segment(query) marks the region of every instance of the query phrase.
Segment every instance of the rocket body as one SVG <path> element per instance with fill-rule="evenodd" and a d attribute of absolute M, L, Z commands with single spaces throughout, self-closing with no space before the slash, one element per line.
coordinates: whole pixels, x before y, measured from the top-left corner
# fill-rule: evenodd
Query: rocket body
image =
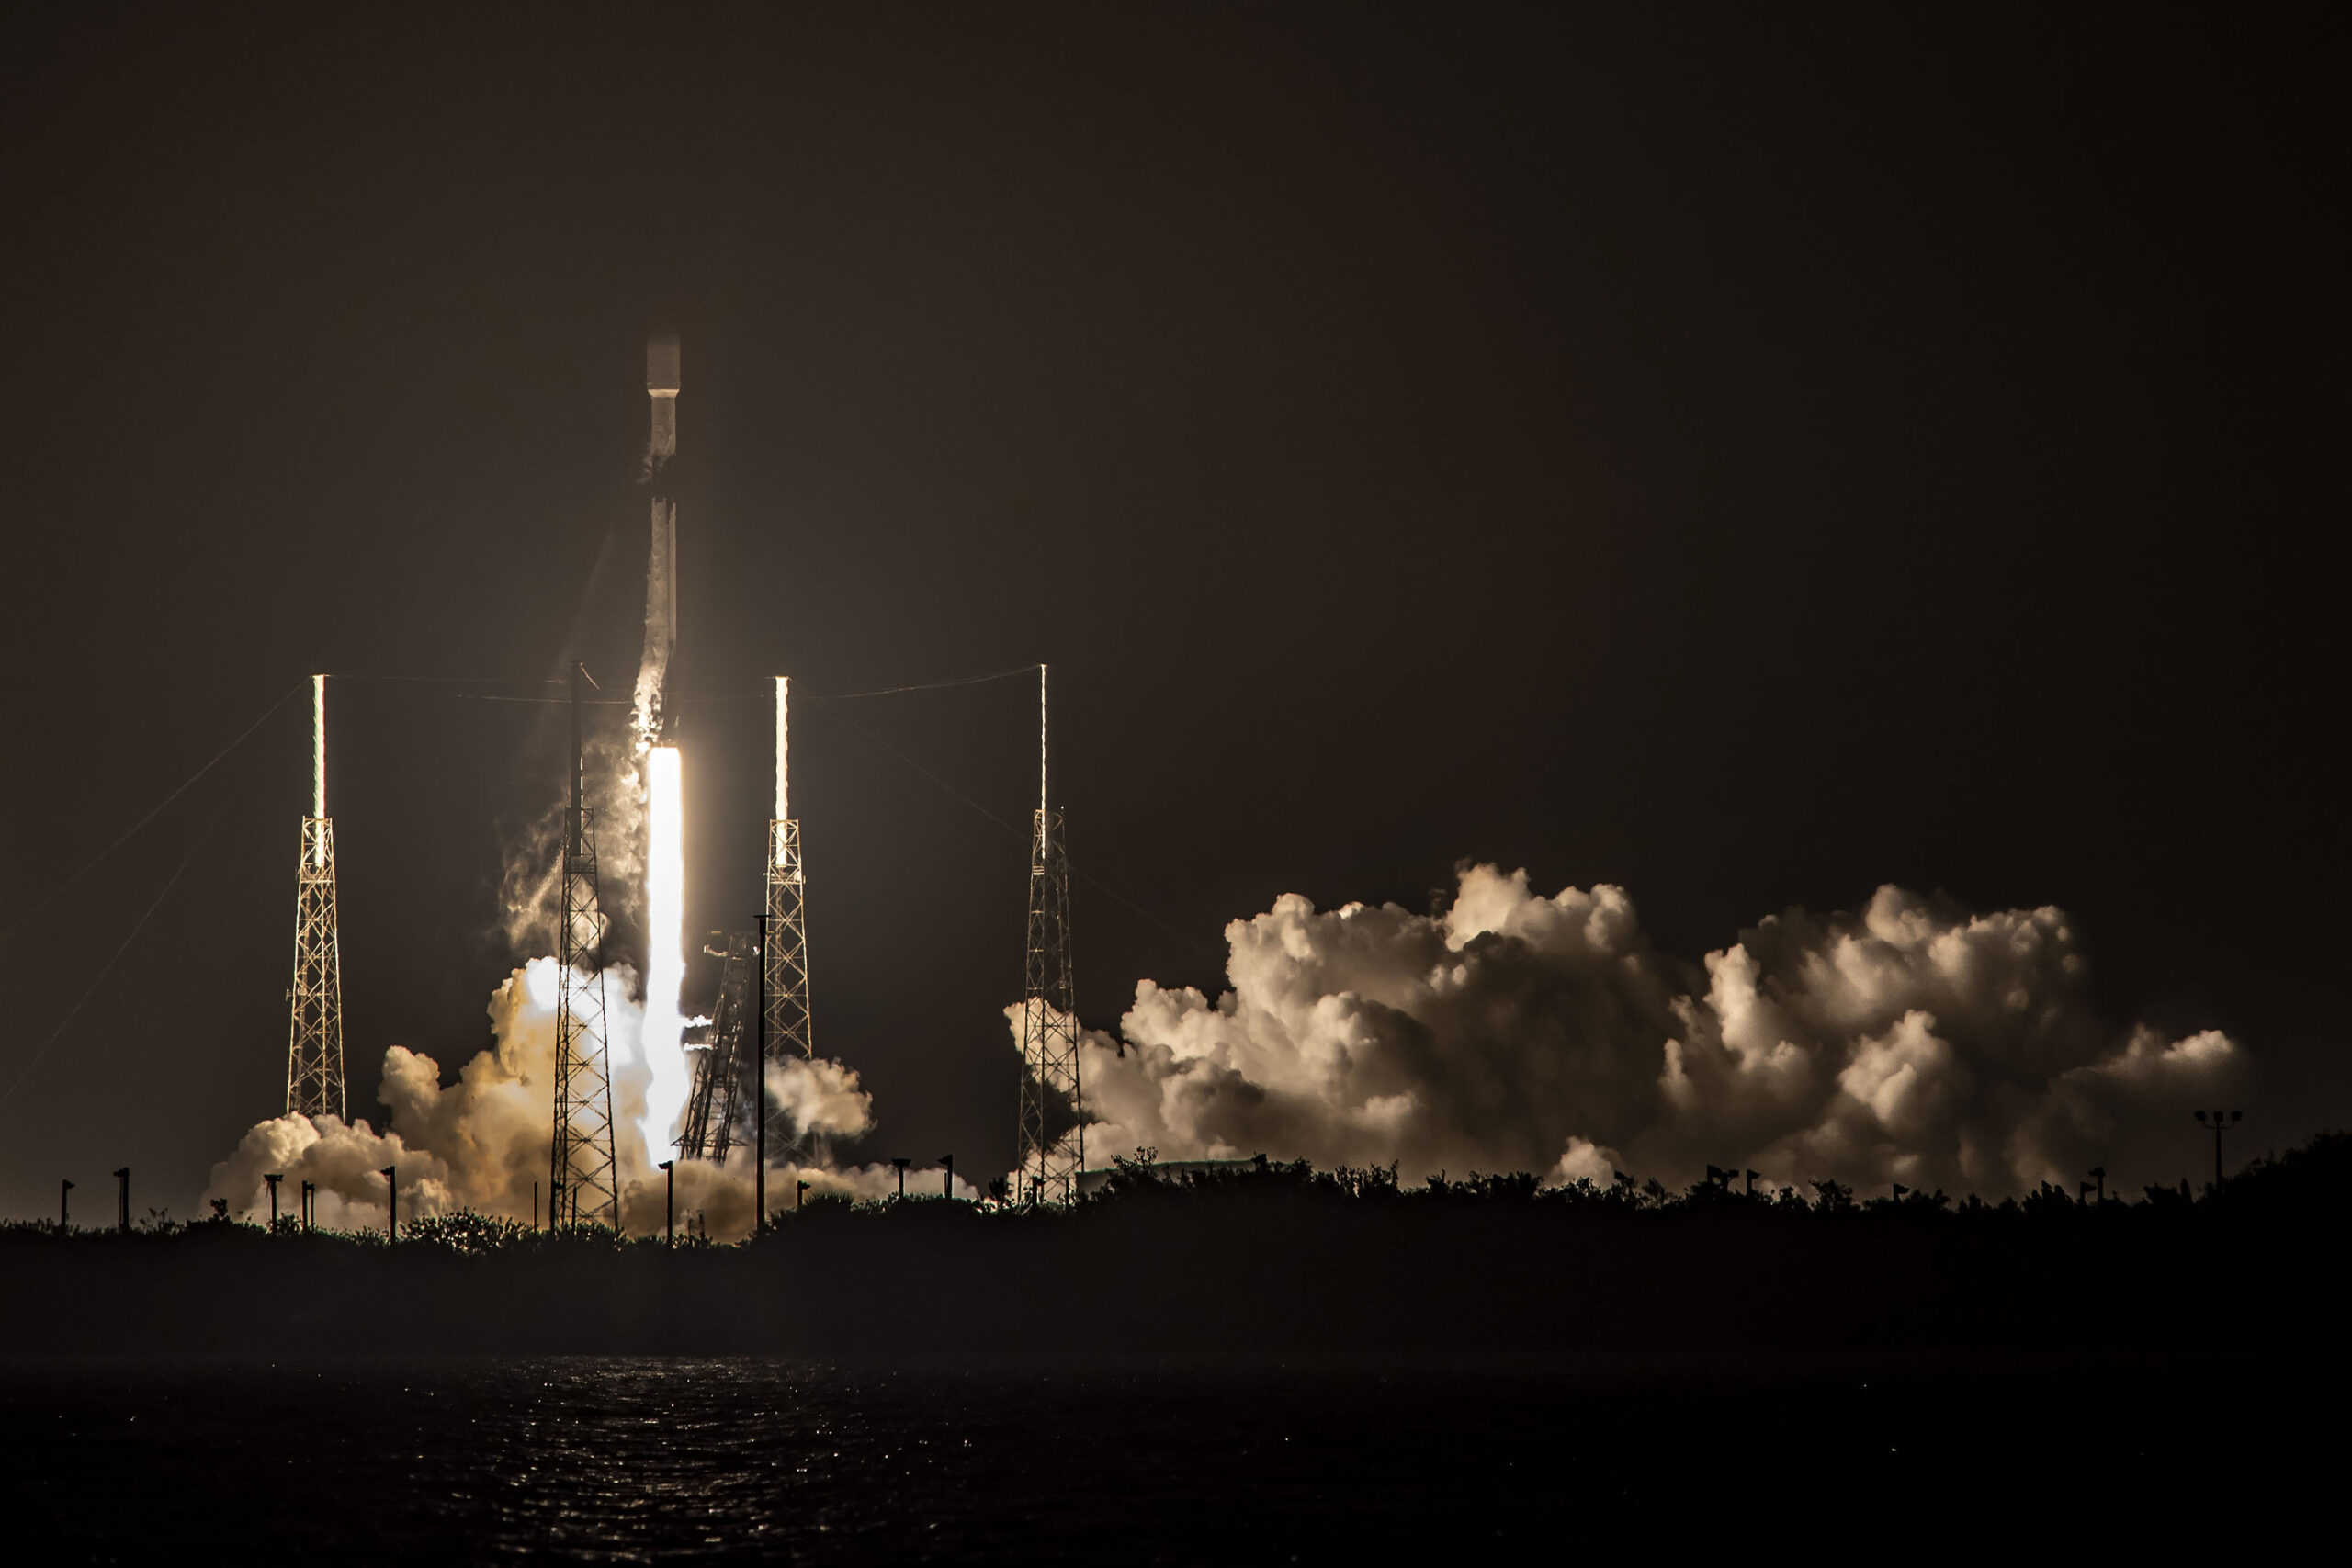
<path fill-rule="evenodd" d="M 639 748 L 658 742 L 666 728 L 665 699 L 668 665 L 675 645 L 677 620 L 676 513 L 668 470 L 676 453 L 676 408 L 680 387 L 679 343 L 673 335 L 650 338 L 647 350 L 647 387 L 650 407 L 650 428 L 642 477 L 650 492 L 650 536 L 648 561 L 645 645 L 633 705 Z"/>

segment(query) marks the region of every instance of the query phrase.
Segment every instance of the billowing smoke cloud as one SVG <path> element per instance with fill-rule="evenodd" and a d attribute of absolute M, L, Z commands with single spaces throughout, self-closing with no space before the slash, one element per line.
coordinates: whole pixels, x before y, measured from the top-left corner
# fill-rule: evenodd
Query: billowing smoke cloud
<path fill-rule="evenodd" d="M 1883 1191 L 1888 1183 L 1996 1196 L 2075 1179 L 2094 1164 L 2135 1179 L 2177 1179 L 2188 1165 L 2183 1129 L 2190 1105 L 2222 1102 L 2247 1071 L 2243 1048 L 2217 1031 L 2167 1042 L 2146 1028 L 2113 1029 L 2095 1012 L 2069 919 L 2051 907 L 1977 915 L 1887 886 L 1858 914 L 1772 916 L 1697 965 L 1656 952 L 1619 887 L 1532 894 L 1525 875 L 1479 864 L 1461 872 L 1457 897 L 1442 916 L 1354 905 L 1322 913 L 1296 895 L 1229 927 L 1228 991 L 1216 1000 L 1144 982 L 1122 1023 L 1125 1052 L 1098 1031 L 1081 1047 L 1091 1156 L 1153 1146 L 1160 1158 L 1306 1157 L 1323 1165 L 1397 1163 L 1408 1180 L 1436 1170 L 1527 1170 L 1605 1183 L 1620 1169 L 1684 1186 L 1711 1164 L 1757 1171 L 1776 1187 L 1827 1179 Z"/>
<path fill-rule="evenodd" d="M 380 1134 L 366 1119 L 279 1117 L 254 1125 L 213 1172 L 205 1196 L 228 1200 L 233 1213 L 266 1213 L 265 1172 L 284 1172 L 280 1212 L 291 1215 L 300 1181 L 319 1183 L 319 1223 L 333 1227 L 367 1227 L 383 1223 L 386 1166 L 399 1168 L 403 1219 L 463 1210 L 528 1220 L 537 1182 L 543 1216 L 550 1147 L 557 971 L 554 960 L 541 957 L 513 972 L 488 1005 L 494 1043 L 468 1061 L 448 1086 L 433 1058 L 398 1045 L 385 1051 L 379 1097 L 391 1112 Z M 801 1152 L 769 1161 L 770 1206 L 788 1206 L 804 1179 L 814 1196 L 878 1199 L 897 1190 L 898 1173 L 887 1164 L 837 1171 L 823 1164 L 822 1139 L 858 1135 L 874 1126 L 871 1103 L 854 1073 L 835 1061 L 786 1063 L 769 1075 L 774 1101 L 803 1136 Z M 657 1159 L 638 1132 L 649 1075 L 639 1046 L 642 1010 L 628 998 L 632 976 L 618 966 L 606 972 L 616 1153 L 621 1170 L 623 1227 L 632 1234 L 650 1234 L 663 1225 L 664 1189 Z M 723 1168 L 707 1162 L 680 1162 L 675 1171 L 680 1221 L 695 1216 L 719 1240 L 749 1233 L 753 1213 L 753 1171 L 749 1149 L 737 1149 Z M 934 1191 L 938 1174 L 909 1173 L 910 1190 Z"/>
<path fill-rule="evenodd" d="M 771 1104 L 790 1118 L 797 1144 L 808 1139 L 856 1138 L 874 1127 L 870 1097 L 862 1089 L 857 1073 L 831 1059 L 789 1058 L 768 1066 L 765 1081 Z"/>

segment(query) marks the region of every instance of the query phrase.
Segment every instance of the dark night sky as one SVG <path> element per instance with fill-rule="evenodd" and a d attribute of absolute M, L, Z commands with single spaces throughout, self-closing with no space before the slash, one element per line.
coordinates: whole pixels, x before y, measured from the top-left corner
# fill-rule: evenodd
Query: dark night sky
<path fill-rule="evenodd" d="M 2252 1142 L 2290 1142 L 2352 1110 L 2341 1032 L 2342 784 L 2320 741 L 2343 707 L 2328 539 L 2347 513 L 2346 26 L 2327 7 L 1929 11 L 1412 7 L 472 9 L 54 11 L 16 28 L 5 69 L 6 442 L 13 688 L 0 1091 L 0 1213 L 47 1213 L 66 1173 L 96 1214 L 126 1160 L 146 1203 L 192 1209 L 209 1165 L 281 1100 L 293 874 L 309 745 L 300 700 L 83 881 L 33 907 L 304 674 L 545 677 L 570 645 L 625 685 L 638 637 L 644 333 L 684 336 L 683 647 L 695 924 L 738 923 L 755 908 L 767 741 L 762 678 L 835 692 L 1055 660 L 1074 859 L 1174 931 L 1080 886 L 1077 955 L 1086 1021 L 1113 1026 L 1138 978 L 1214 985 L 1222 924 L 1286 892 L 1425 906 L 1464 856 L 1527 866 L 1540 886 L 1623 882 L 1663 945 L 1693 957 L 1784 905 L 1850 908 L 1889 879 L 1987 908 L 2056 902 L 2079 915 L 2115 1018 L 2233 1031 L 2263 1064 Z M 796 800 L 808 836 L 818 1043 L 865 1071 L 882 1125 L 861 1153 L 1010 1163 L 1024 846 L 842 724 L 844 716 L 1016 823 L 1030 806 L 1030 688 L 1012 682 L 818 711 L 796 727 Z M 444 685 L 349 681 L 332 720 L 355 1110 L 395 1041 L 456 1065 L 486 1041 L 499 834 L 560 787 L 538 708 L 458 701 Z M 33 1057 L 182 864 L 153 920 L 44 1057 Z"/>

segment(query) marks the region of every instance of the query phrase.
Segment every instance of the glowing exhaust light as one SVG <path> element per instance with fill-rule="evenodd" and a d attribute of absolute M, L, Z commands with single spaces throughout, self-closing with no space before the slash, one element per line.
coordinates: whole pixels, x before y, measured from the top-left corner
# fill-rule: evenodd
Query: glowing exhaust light
<path fill-rule="evenodd" d="M 649 946 L 642 1054 L 650 1074 L 641 1128 L 649 1162 L 668 1149 L 691 1091 L 691 1070 L 681 1041 L 684 1021 L 679 1010 L 684 966 L 684 916 L 683 794 L 680 754 L 674 746 L 651 747 L 648 754 L 648 812 L 647 918 Z"/>
<path fill-rule="evenodd" d="M 326 818 L 325 791 L 325 770 L 326 762 L 324 673 L 312 676 L 313 698 L 313 818 L 322 819 Z M 313 836 L 312 853 L 314 866 L 324 868 L 327 840 L 322 832 Z"/>
<path fill-rule="evenodd" d="M 552 957 L 531 959 L 525 966 L 523 982 L 526 998 L 532 1008 L 542 1012 L 552 1012 L 558 1004 L 557 959 Z"/>

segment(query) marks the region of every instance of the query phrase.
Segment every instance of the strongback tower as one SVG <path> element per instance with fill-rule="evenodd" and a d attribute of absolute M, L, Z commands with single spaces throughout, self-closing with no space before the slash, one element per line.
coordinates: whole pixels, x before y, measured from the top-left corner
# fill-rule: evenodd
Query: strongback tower
<path fill-rule="evenodd" d="M 1069 874 L 1062 812 L 1050 806 L 1047 784 L 1046 666 L 1040 664 L 1040 803 L 1035 817 L 1028 905 L 1026 978 L 1023 1023 L 1023 1065 L 1019 1111 L 1019 1145 L 1023 1190 L 1014 1196 L 1024 1201 L 1070 1201 L 1083 1164 L 1083 1120 L 1070 945 Z"/>
<path fill-rule="evenodd" d="M 615 1158 L 602 961 L 602 920 L 593 816 L 584 800 L 583 667 L 575 662 L 571 676 L 572 764 L 563 850 L 549 1217 L 555 1228 L 589 1223 L 618 1228 L 617 1172 Z"/>
<path fill-rule="evenodd" d="M 293 980 L 289 992 L 290 1021 L 286 1112 L 305 1117 L 345 1115 L 345 1103 L 336 886 L 332 823 L 325 807 L 324 675 L 313 675 L 313 810 L 303 821 L 298 886 L 296 950 Z"/>
<path fill-rule="evenodd" d="M 748 1129 L 747 1091 L 754 1072 L 754 966 L 759 961 L 755 934 L 741 931 L 728 937 L 717 1003 L 703 1050 L 697 1053 L 691 1093 L 676 1145 L 684 1158 L 705 1158 L 723 1164 L 735 1141 L 740 1119 Z"/>
<path fill-rule="evenodd" d="M 770 828 L 763 946 L 766 1053 L 753 1094 L 758 1114 L 770 1119 L 766 1128 L 773 1147 L 785 1147 L 801 1130 L 776 1125 L 764 1086 L 765 1066 L 794 1056 L 813 1057 L 808 946 L 805 924 L 805 882 L 799 824 L 790 814 L 788 784 L 788 677 L 775 678 L 775 794 Z"/>

